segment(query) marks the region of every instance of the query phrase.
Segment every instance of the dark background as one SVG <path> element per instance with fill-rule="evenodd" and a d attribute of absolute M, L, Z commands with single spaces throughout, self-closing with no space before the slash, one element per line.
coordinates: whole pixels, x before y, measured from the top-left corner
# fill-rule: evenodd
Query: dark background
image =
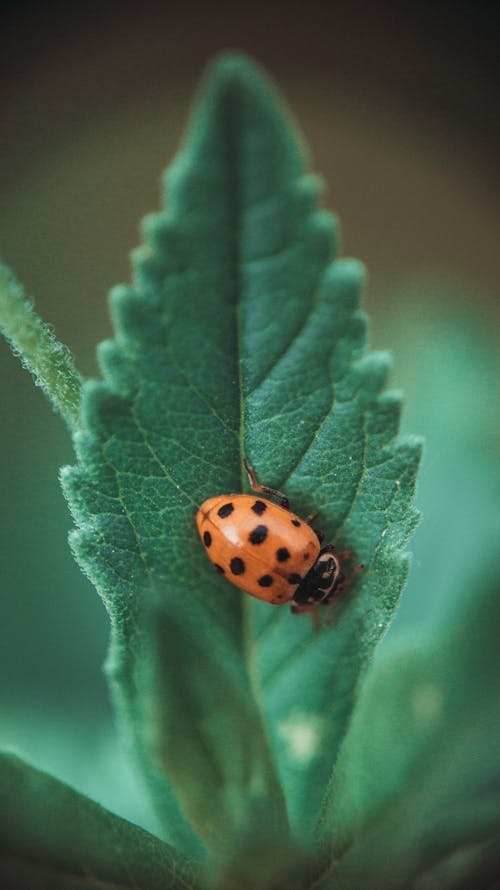
<path fill-rule="evenodd" d="M 453 592 L 472 557 L 479 558 L 494 525 L 495 509 L 485 493 L 498 458 L 498 300 L 500 214 L 498 196 L 498 42 L 500 11 L 497 3 L 206 3 L 178 4 L 2 4 L 0 42 L 2 129 L 0 147 L 0 253 L 36 300 L 38 310 L 70 347 L 82 372 L 96 375 L 95 344 L 111 334 L 105 296 L 112 284 L 129 279 L 128 251 L 139 242 L 138 220 L 159 205 L 159 176 L 178 145 L 196 84 L 207 61 L 221 49 L 243 49 L 264 65 L 280 86 L 311 148 L 311 163 L 328 184 L 324 203 L 341 216 L 344 252 L 364 259 L 369 271 L 368 307 L 375 345 L 396 351 L 395 384 L 404 386 L 409 399 L 404 425 L 428 438 L 419 502 L 427 518 L 416 536 L 413 574 L 398 624 L 415 628 L 432 611 L 440 589 Z M 74 460 L 64 428 L 4 346 L 0 344 L 2 451 L 0 484 L 2 617 L 0 628 L 0 740 L 128 816 L 152 825 L 140 802 L 130 770 L 118 755 L 100 666 L 106 653 L 107 619 L 97 596 L 72 561 L 65 538 L 72 524 L 57 481 L 59 467 Z"/>

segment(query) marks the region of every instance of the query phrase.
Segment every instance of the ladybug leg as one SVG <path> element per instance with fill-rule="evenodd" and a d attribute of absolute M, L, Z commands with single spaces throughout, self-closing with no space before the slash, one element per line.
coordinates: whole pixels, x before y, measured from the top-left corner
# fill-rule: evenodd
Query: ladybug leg
<path fill-rule="evenodd" d="M 359 564 L 354 567 L 351 573 L 342 583 L 342 588 L 340 592 L 344 590 L 349 586 L 352 581 L 354 575 L 358 572 L 364 570 L 365 567 L 364 564 Z"/>
<path fill-rule="evenodd" d="M 338 563 L 341 563 L 348 560 L 352 558 L 353 554 L 354 556 L 353 551 L 343 551 L 339 553 L 336 551 L 336 547 L 332 544 L 328 544 L 330 545 L 326 545 L 320 549 L 320 555 L 327 553 L 333 553 Z M 364 568 L 364 565 L 360 565 L 354 569 L 352 574 L 360 569 Z M 321 537 L 320 541 L 323 539 Z"/>
<path fill-rule="evenodd" d="M 330 602 L 327 607 L 327 613 L 325 619 L 325 626 L 330 627 L 333 622 L 333 615 L 335 603 L 335 596 Z"/>
<path fill-rule="evenodd" d="M 317 604 L 313 603 L 314 604 L 301 605 L 292 602 L 290 609 L 291 613 L 295 615 L 299 615 L 307 613 L 311 614 L 312 628 L 315 633 L 316 632 L 320 631 L 321 627 L 319 610 Z"/>
<path fill-rule="evenodd" d="M 320 554 L 324 553 L 329 552 L 334 554 L 338 562 L 348 561 L 353 555 L 353 551 L 342 551 L 341 553 L 337 553 L 334 545 L 330 544 L 331 545 L 327 545 L 320 550 Z"/>
<path fill-rule="evenodd" d="M 319 514 L 315 513 L 310 515 L 304 520 L 306 524 L 312 526 L 312 524 Z M 322 543 L 324 536 L 324 532 L 319 529 L 313 528 L 313 532 L 314 531 L 320 543 Z"/>
<path fill-rule="evenodd" d="M 304 520 L 306 524 L 311 525 L 318 516 L 320 514 L 317 512 L 313 514 L 311 514 Z"/>
<path fill-rule="evenodd" d="M 275 489 L 261 485 L 257 480 L 254 468 L 249 463 L 245 457 L 244 462 L 244 466 L 249 478 L 251 488 L 255 491 L 261 493 L 274 497 L 279 500 L 281 506 L 288 510 L 290 509 L 290 503 L 288 498 L 281 492 Z"/>
<path fill-rule="evenodd" d="M 353 555 L 353 551 L 343 551 L 340 553 L 336 554 L 336 557 L 340 562 L 349 560 Z"/>
<path fill-rule="evenodd" d="M 320 621 L 320 616 L 318 607 L 315 603 L 309 610 L 311 617 L 312 624 L 312 628 L 313 632 L 319 632 L 321 628 Z"/>

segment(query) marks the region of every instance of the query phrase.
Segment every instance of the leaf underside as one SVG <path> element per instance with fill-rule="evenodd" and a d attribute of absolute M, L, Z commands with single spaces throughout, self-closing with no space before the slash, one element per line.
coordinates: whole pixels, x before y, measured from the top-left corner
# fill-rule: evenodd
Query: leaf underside
<path fill-rule="evenodd" d="M 473 586 L 466 592 L 464 609 L 453 605 L 442 624 L 422 643 L 396 651 L 377 664 L 364 685 L 338 764 L 325 817 L 323 836 L 329 840 L 324 877 L 313 885 L 319 890 L 353 890 L 367 886 L 376 890 L 471 888 L 489 890 L 500 872 L 500 776 L 498 765 L 500 726 L 497 679 L 500 671 L 500 594 L 496 565 L 483 575 L 484 588 Z"/>
<path fill-rule="evenodd" d="M 102 379 L 84 385 L 81 430 L 75 437 L 78 466 L 63 470 L 63 483 L 77 526 L 71 541 L 77 560 L 96 586 L 111 616 L 112 630 L 109 671 L 118 709 L 142 756 L 156 802 L 163 814 L 166 836 L 192 855 L 200 855 L 199 833 L 207 846 L 220 850 L 221 833 L 234 822 L 244 834 L 264 813 L 272 810 L 277 838 L 286 833 L 282 786 L 293 831 L 302 840 L 313 827 L 347 725 L 359 679 L 393 613 L 408 568 L 404 548 L 417 519 L 411 504 L 420 444 L 414 439 L 396 440 L 401 399 L 394 393 L 381 394 L 389 368 L 386 355 L 366 355 L 366 320 L 359 307 L 364 272 L 358 262 L 334 257 L 334 226 L 331 216 L 318 208 L 320 185 L 307 171 L 304 150 L 278 98 L 261 72 L 244 58 L 224 57 L 215 64 L 204 81 L 183 148 L 166 174 L 167 208 L 144 222 L 145 246 L 134 252 L 134 284 L 116 288 L 110 296 L 115 339 L 99 345 Z M 254 601 L 214 574 L 197 537 L 194 519 L 199 504 L 215 494 L 241 492 L 246 486 L 241 459 L 248 456 L 262 482 L 287 491 L 298 514 L 320 513 L 317 523 L 340 550 L 353 550 L 352 562 L 366 565 L 335 610 L 333 625 L 315 634 L 308 618 Z M 204 782 L 212 801 L 202 801 Z"/>
<path fill-rule="evenodd" d="M 113 890 L 190 890 L 197 886 L 195 870 L 181 855 L 141 829 L 116 816 L 54 778 L 28 765 L 12 754 L 0 753 L 0 885 L 17 890 L 64 890 L 109 888 Z"/>

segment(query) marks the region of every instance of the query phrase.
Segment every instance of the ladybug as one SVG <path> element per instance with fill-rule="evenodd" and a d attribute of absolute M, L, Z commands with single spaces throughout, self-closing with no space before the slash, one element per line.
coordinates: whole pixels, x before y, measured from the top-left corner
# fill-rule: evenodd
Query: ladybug
<path fill-rule="evenodd" d="M 302 519 L 290 511 L 289 499 L 280 491 L 261 485 L 257 480 L 254 470 L 245 458 L 244 464 L 253 491 L 277 499 L 279 503 L 245 494 L 220 495 L 208 499 L 201 506 L 196 516 L 197 528 L 204 547 L 217 572 L 225 577 L 240 589 L 258 599 L 274 605 L 290 603 L 292 614 L 312 613 L 313 622 L 317 624 L 316 606 L 330 604 L 346 587 L 350 580 L 345 577 L 340 568 L 341 560 L 350 557 L 351 553 L 335 554 L 333 545 L 321 546 L 324 534 L 311 526 L 317 514 Z"/>

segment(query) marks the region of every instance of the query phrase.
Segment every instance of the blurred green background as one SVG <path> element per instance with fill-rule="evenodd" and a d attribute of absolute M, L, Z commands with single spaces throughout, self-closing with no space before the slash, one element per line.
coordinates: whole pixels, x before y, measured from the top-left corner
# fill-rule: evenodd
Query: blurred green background
<path fill-rule="evenodd" d="M 327 182 L 326 205 L 341 216 L 343 252 L 363 259 L 370 273 L 365 305 L 372 318 L 372 341 L 395 352 L 394 385 L 407 393 L 404 429 L 427 436 L 418 500 L 424 519 L 411 545 L 414 556 L 410 580 L 397 617 L 381 647 L 386 648 L 402 634 L 418 635 L 472 584 L 478 584 L 497 553 L 500 530 L 498 304 L 496 296 L 500 268 L 497 131 L 499 4 L 349 3 L 202 4 L 187 0 L 180 8 L 169 3 L 60 5 L 31 3 L 3 4 L 0 42 L 2 133 L 0 148 L 0 253 L 36 300 L 38 311 L 72 350 L 82 373 L 96 374 L 95 344 L 111 334 L 105 296 L 112 285 L 129 279 L 128 251 L 139 242 L 138 220 L 159 205 L 159 176 L 179 143 L 194 88 L 206 62 L 221 48 L 244 49 L 265 65 L 280 86 L 310 146 L 313 166 Z M 0 344 L 2 425 L 1 500 L 0 745 L 12 747 L 121 814 L 150 827 L 155 827 L 114 731 L 101 665 L 106 651 L 107 618 L 95 592 L 73 562 L 66 542 L 71 521 L 58 484 L 58 468 L 74 459 L 64 427 L 4 345 Z"/>

